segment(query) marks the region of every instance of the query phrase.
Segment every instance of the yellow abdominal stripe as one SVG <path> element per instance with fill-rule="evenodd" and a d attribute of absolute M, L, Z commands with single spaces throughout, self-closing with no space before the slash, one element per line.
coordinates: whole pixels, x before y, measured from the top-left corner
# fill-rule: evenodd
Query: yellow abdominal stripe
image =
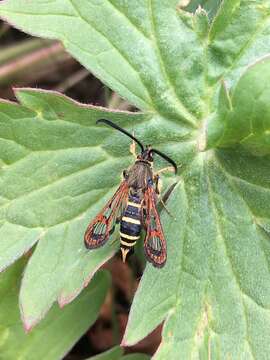
<path fill-rule="evenodd" d="M 127 204 L 128 205 L 138 208 L 141 208 L 141 204 L 136 203 L 128 201 Z"/>
<path fill-rule="evenodd" d="M 121 239 L 120 243 L 122 243 L 120 244 L 128 247 L 133 247 L 136 243 L 136 241 L 135 241 L 131 243 L 126 242 Z"/>
<path fill-rule="evenodd" d="M 138 240 L 140 236 L 131 236 L 120 232 L 120 236 L 126 239 L 131 240 Z"/>
<path fill-rule="evenodd" d="M 140 225 L 141 224 L 140 220 L 131 218 L 129 217 L 125 217 L 125 216 L 121 219 L 124 221 L 129 223 L 136 224 Z"/>
<path fill-rule="evenodd" d="M 120 242 L 122 246 L 126 246 L 128 248 L 132 248 L 136 243 L 140 236 L 133 236 L 120 232 L 121 239 Z M 135 219 L 131 217 L 125 216 L 123 216 L 121 220 L 129 224 L 132 224 L 141 225 L 141 221 L 139 219 Z M 128 252 L 130 249 L 121 248 L 123 260 L 125 263 L 126 256 Z M 127 204 L 133 207 L 139 208 L 140 209 L 141 208 L 141 204 L 130 202 L 132 201 L 128 201 Z M 128 241 L 123 241 L 126 239 Z"/>

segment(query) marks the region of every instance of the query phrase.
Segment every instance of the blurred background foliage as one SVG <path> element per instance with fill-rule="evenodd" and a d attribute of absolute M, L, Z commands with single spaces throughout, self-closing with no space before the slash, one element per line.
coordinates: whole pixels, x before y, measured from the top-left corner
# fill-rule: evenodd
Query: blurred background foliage
<path fill-rule="evenodd" d="M 11 27 L 7 24 L 1 21 L 0 24 L 0 96 L 5 99 L 14 100 L 13 87 L 37 87 L 61 92 L 80 102 L 120 109 L 130 109 L 128 104 L 120 99 L 84 68 L 66 52 L 61 44 L 57 41 L 47 40 L 31 37 Z"/>

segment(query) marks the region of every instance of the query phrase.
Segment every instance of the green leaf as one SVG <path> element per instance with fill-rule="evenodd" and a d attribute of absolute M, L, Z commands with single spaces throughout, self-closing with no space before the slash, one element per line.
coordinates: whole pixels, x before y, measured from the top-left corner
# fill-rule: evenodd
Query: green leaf
<path fill-rule="evenodd" d="M 8 360 L 18 359 L 25 360 L 39 359 L 54 360 L 62 358 L 78 340 L 96 319 L 98 314 L 99 309 L 104 300 L 109 284 L 109 279 L 108 274 L 104 272 L 98 273 L 88 289 L 84 291 L 78 299 L 64 309 L 60 309 L 56 306 L 53 307 L 44 321 L 40 324 L 29 334 L 25 333 L 21 324 L 18 303 L 18 294 L 21 272 L 23 268 L 23 262 L 15 264 L 0 277 L 0 288 L 1 298 L 0 317 L 1 321 L 0 332 L 0 346 L 1 358 Z"/>
<path fill-rule="evenodd" d="M 253 63 L 259 58 L 265 56 L 269 51 L 270 46 L 269 29 L 269 13 L 270 9 L 268 1 L 240 0 L 226 0 L 222 2 L 220 10 L 214 20 L 211 29 L 209 36 L 209 46 L 208 50 L 210 59 L 209 64 L 208 77 L 211 82 L 216 82 L 222 78 L 228 81 L 230 85 L 235 83 L 240 76 L 245 70 L 247 66 Z"/>
<path fill-rule="evenodd" d="M 161 344 L 154 359 L 163 359 L 170 354 L 170 358 L 178 358 L 181 353 L 181 359 L 200 358 L 227 359 L 263 359 L 270 350 L 268 335 L 270 328 L 270 316 L 269 237 L 261 226 L 270 215 L 269 201 L 270 197 L 270 178 L 269 157 L 258 159 L 249 155 L 245 155 L 241 152 L 224 150 L 216 153 L 212 152 L 203 154 L 194 161 L 192 168 L 185 174 L 168 203 L 169 211 L 177 217 L 173 222 L 166 213 L 162 218 L 168 240 L 168 263 L 162 270 L 157 270 L 148 265 L 134 299 L 124 340 L 122 344 L 126 346 L 134 344 L 144 337 L 165 319 Z M 254 166 L 254 173 L 250 171 L 250 166 Z M 260 180 L 256 174 L 261 174 Z"/>
<path fill-rule="evenodd" d="M 150 357 L 148 355 L 137 353 L 132 353 L 134 354 L 129 354 L 125 356 L 122 357 L 121 360 L 150 360 Z"/>
<path fill-rule="evenodd" d="M 2 267 L 6 266 L 30 247 L 41 237 L 26 269 L 21 291 L 21 306 L 31 327 L 57 299 L 63 304 L 74 297 L 97 269 L 117 249 L 109 244 L 105 248 L 91 252 L 84 251 L 82 240 L 85 227 L 113 192 L 123 169 L 133 162 L 127 151 L 129 140 L 109 129 L 94 126 L 97 117 L 108 117 L 132 131 L 145 143 L 151 143 L 182 165 L 180 177 L 169 178 L 178 182 L 167 203 L 173 218 L 162 212 L 162 221 L 168 245 L 168 262 L 162 270 L 147 266 L 133 303 L 123 344 L 130 345 L 139 341 L 164 320 L 162 341 L 154 359 L 265 359 L 270 352 L 269 334 L 270 284 L 269 264 L 270 208 L 270 174 L 268 146 L 263 137 L 244 143 L 246 128 L 242 114 L 248 101 L 247 107 L 268 113 L 265 96 L 260 106 L 249 99 L 261 89 L 256 82 L 262 71 L 249 66 L 270 52 L 270 8 L 268 3 L 251 0 L 224 0 L 209 28 L 205 11 L 200 10 L 194 15 L 180 10 L 176 0 L 142 0 L 138 2 L 127 2 L 120 0 L 73 0 L 43 1 L 9 0 L 0 4 L 0 14 L 26 31 L 40 36 L 61 39 L 68 51 L 105 83 L 140 109 L 144 113 L 111 113 L 103 109 L 85 108 L 55 94 L 21 89 L 18 95 L 22 106 L 2 104 L 0 110 L 4 119 L 0 133 L 3 143 L 0 154 L 4 165 L 0 173 L 3 208 L 1 235 L 5 249 Z M 225 125 L 230 130 L 223 145 L 235 147 L 216 149 Z M 268 128 L 266 115 L 263 124 L 257 123 L 258 134 Z M 233 125 L 226 116 L 237 109 L 238 114 Z M 20 166 L 29 161 L 26 174 Z M 267 85 L 261 88 L 268 94 Z M 249 94 L 244 90 L 249 83 Z M 255 86 L 250 90 L 252 80 Z M 154 162 L 157 168 L 162 164 Z"/>
<path fill-rule="evenodd" d="M 105 127 L 96 126 L 96 120 L 103 117 L 108 117 L 126 126 L 126 120 L 133 120 L 137 127 L 136 134 L 145 139 L 151 134 L 151 139 L 162 144 L 162 136 L 173 141 L 184 133 L 181 127 L 163 124 L 163 135 L 160 137 L 159 120 L 151 115 L 136 114 L 121 112 L 111 112 L 101 108 L 82 106 L 56 93 L 25 89 L 21 89 L 16 92 L 22 106 L 4 102 L 0 104 L 1 121 L 0 128 L 2 146 L 0 153 L 3 162 L 1 172 L 1 189 L 2 206 L 0 211 L 2 227 L 0 228 L 1 244 L 0 268 L 3 269 L 38 242 L 25 271 L 20 292 L 20 302 L 22 314 L 26 328 L 30 328 L 41 319 L 56 300 L 62 306 L 73 300 L 82 289 L 89 282 L 96 270 L 114 254 L 119 245 L 111 241 L 104 247 L 93 252 L 86 250 L 83 241 L 83 235 L 88 223 L 104 205 L 120 181 L 122 170 L 130 164 L 131 157 L 128 150 L 129 140 Z M 192 156 L 192 143 L 183 144 L 188 157 Z"/>
<path fill-rule="evenodd" d="M 207 135 L 207 147 L 221 147 L 230 146 L 239 143 L 256 154 L 264 155 L 270 153 L 270 104 L 269 100 L 270 94 L 270 58 L 266 57 L 249 68 L 241 77 L 230 95 L 224 86 L 221 87 L 219 105 L 217 113 L 213 119 L 210 119 L 206 129 Z"/>
<path fill-rule="evenodd" d="M 117 346 L 103 353 L 90 358 L 85 360 L 149 360 L 150 358 L 148 355 L 136 353 L 123 356 L 123 349 L 119 346 Z"/>
<path fill-rule="evenodd" d="M 122 122 L 127 117 L 127 113 L 108 112 L 101 108 L 81 106 L 60 95 L 31 90 L 21 90 L 16 93 L 23 106 L 5 102 L 0 104 L 1 122 L 0 120 L 1 144 L 0 155 L 2 160 L 1 177 L 1 226 L 0 230 L 1 242 L 0 268 L 3 269 L 25 252 L 39 240 L 38 244 L 24 274 L 20 296 L 22 314 L 27 328 L 31 328 L 46 312 L 55 300 L 58 300 L 61 306 L 71 301 L 89 281 L 98 267 L 114 254 L 117 244 L 107 246 L 93 253 L 86 250 L 83 243 L 83 235 L 88 223 L 112 193 L 112 186 L 119 182 L 121 170 L 127 163 L 127 158 L 121 154 L 121 148 L 127 146 L 128 140 L 124 138 L 112 147 L 116 135 L 111 135 L 109 129 L 98 128 L 95 124 L 96 119 L 106 116 Z M 130 115 L 132 119 L 141 121 L 145 116 L 138 114 Z M 107 171 L 108 167 L 113 168 L 115 172 Z M 104 146 L 100 147 L 102 138 Z"/>
<path fill-rule="evenodd" d="M 103 353 L 92 357 L 85 360 L 117 360 L 121 359 L 123 354 L 123 349 L 119 346 L 117 346 Z"/>

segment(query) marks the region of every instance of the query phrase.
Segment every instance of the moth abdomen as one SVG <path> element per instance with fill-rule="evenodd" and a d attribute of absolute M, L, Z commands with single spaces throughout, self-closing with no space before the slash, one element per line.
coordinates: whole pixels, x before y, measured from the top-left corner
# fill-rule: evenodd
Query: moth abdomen
<path fill-rule="evenodd" d="M 141 204 L 138 198 L 130 195 L 127 204 L 127 206 L 122 216 L 120 224 L 120 246 L 122 253 L 123 260 L 125 260 L 128 253 L 135 245 L 140 236 L 141 230 Z"/>

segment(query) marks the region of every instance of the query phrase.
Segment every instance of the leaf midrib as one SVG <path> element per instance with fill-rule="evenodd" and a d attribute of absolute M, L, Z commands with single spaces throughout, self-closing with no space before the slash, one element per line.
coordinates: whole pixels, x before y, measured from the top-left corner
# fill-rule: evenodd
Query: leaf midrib
<path fill-rule="evenodd" d="M 159 66 L 163 75 L 164 75 L 166 82 L 167 80 L 168 87 L 173 95 L 174 99 L 182 113 L 183 111 L 184 116 L 183 120 L 191 125 L 195 128 L 199 127 L 198 126 L 196 118 L 189 112 L 177 94 L 174 86 L 166 67 L 160 47 L 158 42 L 158 38 L 156 32 L 156 27 L 154 15 L 153 11 L 152 0 L 148 0 L 148 8 L 152 31 L 152 43 L 154 47 L 156 55 L 159 60 Z"/>

